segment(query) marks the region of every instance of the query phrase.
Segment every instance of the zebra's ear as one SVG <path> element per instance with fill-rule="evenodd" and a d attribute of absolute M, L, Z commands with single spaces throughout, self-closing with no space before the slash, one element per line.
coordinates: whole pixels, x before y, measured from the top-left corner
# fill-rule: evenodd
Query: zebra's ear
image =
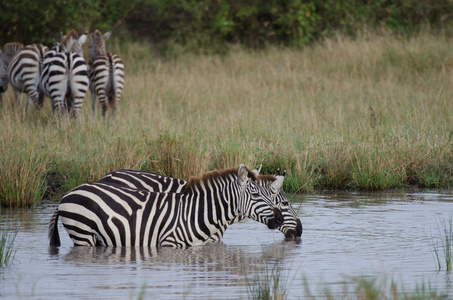
<path fill-rule="evenodd" d="M 248 170 L 245 165 L 241 164 L 238 169 L 238 177 L 241 185 L 242 184 L 246 182 L 247 182 L 248 178 Z"/>
<path fill-rule="evenodd" d="M 260 171 L 262 167 L 262 165 L 261 163 L 258 169 L 254 169 L 251 171 L 255 176 L 259 176 Z"/>
<path fill-rule="evenodd" d="M 87 38 L 87 33 L 86 31 L 83 35 L 82 34 L 78 40 L 79 44 L 82 45 L 86 42 Z"/>
<path fill-rule="evenodd" d="M 282 187 L 285 176 L 277 175 L 276 174 L 276 179 L 275 181 L 271 183 L 271 187 L 273 191 L 278 192 L 281 188 Z"/>
<path fill-rule="evenodd" d="M 105 41 L 110 38 L 111 34 L 111 32 L 107 32 L 103 34 L 103 40 Z"/>

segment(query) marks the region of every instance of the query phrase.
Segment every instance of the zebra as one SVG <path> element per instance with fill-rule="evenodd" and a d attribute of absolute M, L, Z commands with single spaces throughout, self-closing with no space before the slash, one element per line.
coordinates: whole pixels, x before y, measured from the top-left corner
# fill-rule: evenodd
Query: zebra
<path fill-rule="evenodd" d="M 122 169 L 111 172 L 103 177 L 98 181 L 115 183 L 127 186 L 131 188 L 157 192 L 174 193 L 178 193 L 182 191 L 187 183 L 186 181 L 154 173 L 128 169 Z M 284 217 L 284 223 L 278 228 L 285 236 L 288 239 L 301 237 L 303 231 L 301 222 L 297 214 L 285 194 L 281 189 L 286 172 L 281 176 L 278 169 L 276 175 L 259 175 L 260 168 L 251 171 L 255 173 L 258 183 L 267 189 L 270 193 L 274 203 L 280 210 Z M 210 242 L 219 242 L 222 238 L 227 226 L 242 220 L 242 216 L 234 219 L 228 224 L 210 237 Z"/>
<path fill-rule="evenodd" d="M 40 44 L 33 44 L 26 46 L 17 53 L 11 60 L 8 66 L 7 73 L 9 82 L 13 88 L 16 99 L 20 107 L 23 107 L 22 98 L 22 94 L 23 92 L 27 93 L 27 111 L 30 111 L 32 107 L 32 103 L 37 104 L 40 109 L 43 103 L 44 97 L 40 90 L 39 82 L 42 69 L 42 64 L 45 54 L 48 50 L 47 46 Z"/>
<path fill-rule="evenodd" d="M 41 78 L 41 87 L 47 96 L 51 98 L 52 109 L 55 114 L 56 110 L 61 116 L 64 112 L 65 108 L 72 113 L 72 117 L 76 117 L 81 109 L 83 100 L 88 89 L 88 70 L 83 55 L 83 51 L 82 44 L 87 40 L 87 32 L 79 38 L 77 33 L 72 29 L 59 45 L 54 46 L 46 55 L 44 59 L 43 70 Z"/>
<path fill-rule="evenodd" d="M 255 175 L 241 163 L 240 167 L 205 173 L 201 178 L 192 177 L 186 185 L 181 193 L 160 193 L 134 189 L 114 183 L 97 181 L 83 184 L 73 189 L 63 196 L 49 224 L 50 246 L 60 246 L 57 223 L 60 216 L 63 224 L 75 245 L 100 246 L 148 246 L 156 248 L 167 247 L 182 248 L 206 244 L 213 233 L 238 216 L 249 217 L 266 225 L 272 230 L 283 224 L 283 217 L 279 209 L 274 206 L 265 189 L 257 183 Z"/>
<path fill-rule="evenodd" d="M 120 100 L 122 91 L 124 86 L 124 66 L 122 60 L 118 55 L 106 52 L 105 42 L 111 35 L 110 31 L 104 34 L 97 30 L 89 36 L 91 40 L 89 47 L 90 51 L 90 59 L 89 63 L 91 67 L 89 75 L 90 81 L 90 87 L 92 100 L 93 118 L 96 114 L 96 98 L 98 95 L 101 106 L 103 118 L 106 117 L 107 111 L 107 103 L 112 109 L 113 118 L 114 116 L 115 118 L 117 106 Z"/>

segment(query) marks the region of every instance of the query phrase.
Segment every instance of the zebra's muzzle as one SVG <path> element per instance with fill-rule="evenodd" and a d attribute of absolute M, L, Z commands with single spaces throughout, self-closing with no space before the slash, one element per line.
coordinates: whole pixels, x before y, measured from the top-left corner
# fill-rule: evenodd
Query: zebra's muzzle
<path fill-rule="evenodd" d="M 288 239 L 300 238 L 302 234 L 303 230 L 303 228 L 300 219 L 297 219 L 296 224 L 296 228 L 294 229 L 288 230 L 285 234 L 285 238 Z"/>
<path fill-rule="evenodd" d="M 270 219 L 267 224 L 269 229 L 275 229 L 282 225 L 284 221 L 284 218 L 280 210 L 276 208 L 274 208 L 274 218 Z"/>

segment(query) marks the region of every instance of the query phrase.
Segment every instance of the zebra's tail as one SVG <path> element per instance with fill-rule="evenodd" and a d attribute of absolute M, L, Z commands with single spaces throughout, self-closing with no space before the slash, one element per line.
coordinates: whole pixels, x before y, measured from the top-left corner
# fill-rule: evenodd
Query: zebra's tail
<path fill-rule="evenodd" d="M 49 223 L 49 231 L 48 235 L 50 240 L 50 246 L 60 246 L 61 244 L 59 236 L 57 222 L 58 224 L 59 212 L 57 207 Z"/>

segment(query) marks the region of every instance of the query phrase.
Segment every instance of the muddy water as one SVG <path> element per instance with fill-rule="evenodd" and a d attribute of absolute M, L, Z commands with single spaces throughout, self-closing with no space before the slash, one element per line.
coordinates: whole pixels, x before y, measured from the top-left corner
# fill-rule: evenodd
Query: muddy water
<path fill-rule="evenodd" d="M 304 228 L 302 241 L 286 241 L 280 232 L 268 230 L 266 226 L 250 220 L 231 226 L 226 232 L 222 243 L 187 249 L 164 249 L 158 252 L 147 248 L 106 248 L 74 247 L 60 223 L 59 229 L 63 245 L 57 249 L 48 247 L 47 225 L 56 204 L 46 203 L 33 210 L 2 211 L 3 221 L 20 228 L 15 244 L 16 254 L 12 265 L 0 270 L 0 297 L 14 299 L 136 299 L 143 295 L 145 299 L 243 299 L 249 298 L 247 280 L 251 285 L 257 278 L 266 279 L 277 266 L 289 299 L 302 298 L 305 294 L 304 279 L 313 294 L 322 294 L 323 287 L 327 285 L 332 291 L 341 290 L 345 283 L 355 282 L 358 276 L 371 276 L 381 280 L 393 280 L 407 292 L 424 283 L 430 283 L 435 290 L 453 295 L 451 284 L 452 275 L 445 271 L 438 271 L 430 243 L 434 241 L 441 243 L 439 223 L 453 218 L 453 192 L 430 192 L 408 193 L 401 192 L 368 194 L 358 193 L 293 196 L 293 202 L 301 217 Z"/>

